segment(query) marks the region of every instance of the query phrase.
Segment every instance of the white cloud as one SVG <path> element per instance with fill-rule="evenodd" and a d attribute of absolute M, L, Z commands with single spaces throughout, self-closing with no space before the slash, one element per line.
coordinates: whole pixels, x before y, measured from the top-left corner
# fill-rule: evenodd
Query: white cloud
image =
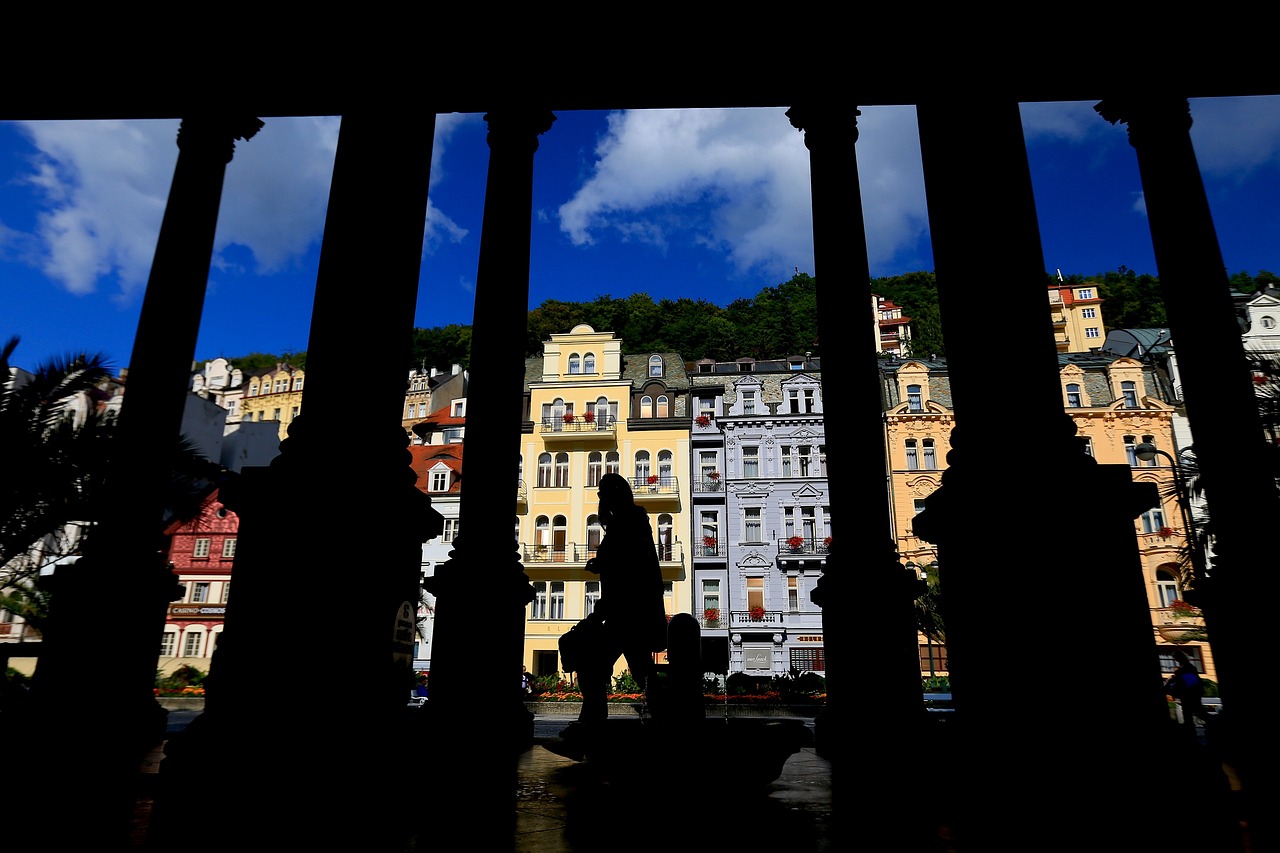
<path fill-rule="evenodd" d="M 1030 144 L 1039 138 L 1055 139 L 1078 143 L 1093 140 L 1105 133 L 1114 132 L 1113 126 L 1100 116 L 1094 108 L 1098 100 L 1089 101 L 1024 103 L 1019 105 L 1024 134 Z"/>
<path fill-rule="evenodd" d="M 559 207 L 561 229 L 576 246 L 590 246 L 608 238 L 641 242 L 663 249 L 682 238 L 724 253 L 739 272 L 761 271 L 788 275 L 796 265 L 812 270 L 812 219 L 809 156 L 801 135 L 787 120 L 784 109 L 746 109 L 738 110 L 660 110 L 613 113 L 606 132 L 597 146 L 595 169 L 570 200 Z M 857 146 L 872 265 L 914 250 L 925 227 L 924 198 L 914 114 L 910 107 L 864 109 Z"/>
<path fill-rule="evenodd" d="M 1243 180 L 1260 167 L 1280 165 L 1280 96 L 1234 98 L 1196 99 L 1191 101 L 1192 124 L 1191 133 L 1199 167 L 1208 175 Z"/>

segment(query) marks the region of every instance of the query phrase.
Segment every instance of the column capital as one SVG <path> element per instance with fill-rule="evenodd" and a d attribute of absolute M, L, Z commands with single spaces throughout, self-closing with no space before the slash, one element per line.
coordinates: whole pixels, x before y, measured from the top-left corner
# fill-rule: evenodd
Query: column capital
<path fill-rule="evenodd" d="M 812 151 L 813 145 L 813 134 L 817 134 L 819 139 L 832 132 L 843 132 L 851 135 L 851 141 L 856 142 L 858 138 L 857 118 L 862 113 L 855 106 L 848 109 L 799 104 L 789 109 L 785 114 L 792 126 L 805 134 L 805 146 Z"/>
<path fill-rule="evenodd" d="M 220 157 L 222 163 L 229 163 L 233 157 L 235 139 L 250 140 L 264 125 L 263 121 L 253 116 L 193 116 L 182 119 L 177 137 L 177 144 L 180 150 Z"/>
<path fill-rule="evenodd" d="M 495 142 L 513 144 L 520 140 L 530 146 L 530 153 L 538 149 L 538 136 L 548 132 L 557 117 L 549 110 L 534 108 L 494 109 L 484 115 L 484 119 L 489 127 L 487 141 L 490 147 L 494 147 Z"/>
<path fill-rule="evenodd" d="M 1135 147 L 1156 137 L 1172 133 L 1186 133 L 1193 125 L 1187 98 L 1160 96 L 1149 98 L 1123 97 L 1105 99 L 1094 106 L 1095 111 L 1111 124 L 1123 123 L 1127 125 L 1130 144 Z"/>

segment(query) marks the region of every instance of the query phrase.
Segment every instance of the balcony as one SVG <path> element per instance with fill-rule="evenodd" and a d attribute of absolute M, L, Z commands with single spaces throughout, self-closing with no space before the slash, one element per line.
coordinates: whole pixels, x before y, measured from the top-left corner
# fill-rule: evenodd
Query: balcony
<path fill-rule="evenodd" d="M 596 440 L 603 442 L 616 442 L 616 420 L 609 419 L 597 421 L 592 414 L 578 416 L 566 415 L 561 418 L 551 418 L 542 420 L 538 426 L 538 433 L 546 442 L 553 443 L 560 440 L 569 441 Z"/>
<path fill-rule="evenodd" d="M 702 542 L 694 545 L 692 551 L 694 558 L 715 557 L 727 556 L 727 546 L 722 548 L 722 544 L 717 539 L 711 538 L 704 538 Z"/>
<path fill-rule="evenodd" d="M 782 538 L 777 540 L 778 553 L 780 558 L 791 557 L 801 557 L 819 555 L 824 556 L 828 553 L 830 544 L 830 537 L 817 538 L 813 537 L 792 536 L 787 538 Z"/>
<path fill-rule="evenodd" d="M 652 475 L 648 476 L 634 477 L 629 479 L 636 504 L 664 503 L 673 501 L 679 503 L 679 478 L 675 476 L 663 476 Z"/>
<path fill-rule="evenodd" d="M 1207 637 L 1204 618 L 1199 610 L 1178 608 L 1152 608 L 1152 620 L 1157 632 L 1165 641 L 1177 644 L 1194 641 L 1207 641 Z"/>
<path fill-rule="evenodd" d="M 730 628 L 749 628 L 770 629 L 783 626 L 784 615 L 781 611 L 753 610 L 742 611 L 728 611 Z M 725 611 L 721 611 L 721 622 L 723 623 Z"/>
<path fill-rule="evenodd" d="M 527 491 L 525 483 L 522 479 L 517 482 L 517 493 L 516 500 L 518 513 L 527 513 L 528 509 Z"/>
<path fill-rule="evenodd" d="M 562 545 L 544 545 L 524 544 L 520 545 L 521 561 L 528 565 L 542 565 L 552 563 L 581 566 L 597 555 L 598 546 L 570 543 Z M 655 546 L 659 562 L 666 564 L 683 562 L 683 542 Z"/>
<path fill-rule="evenodd" d="M 725 492 L 725 487 L 720 476 L 710 477 L 694 478 L 692 485 L 692 490 L 695 495 L 702 494 L 711 494 L 715 493 L 722 494 Z"/>

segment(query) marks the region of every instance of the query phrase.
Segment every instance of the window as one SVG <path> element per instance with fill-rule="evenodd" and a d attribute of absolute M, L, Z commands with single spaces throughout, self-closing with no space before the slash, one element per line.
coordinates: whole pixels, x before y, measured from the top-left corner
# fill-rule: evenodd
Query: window
<path fill-rule="evenodd" d="M 759 450 L 758 446 L 744 446 L 742 449 L 742 476 L 748 479 L 759 478 Z"/>
<path fill-rule="evenodd" d="M 611 451 L 606 454 L 605 463 L 605 473 L 621 474 L 620 463 L 620 457 L 617 451 Z"/>
<path fill-rule="evenodd" d="M 547 589 L 547 583 L 543 581 L 538 581 L 533 584 L 535 593 L 532 603 L 532 608 L 531 619 L 548 619 L 549 605 Z"/>
<path fill-rule="evenodd" d="M 746 577 L 747 599 L 747 605 L 748 609 L 765 606 L 764 582 L 764 577 Z"/>
<path fill-rule="evenodd" d="M 1203 674 L 1205 670 L 1201 655 L 1201 650 L 1199 646 L 1188 644 L 1175 647 L 1182 650 L 1187 656 L 1190 662 L 1197 672 Z M 1171 673 L 1177 665 L 1173 658 L 1174 646 L 1157 646 L 1162 673 Z"/>
<path fill-rule="evenodd" d="M 924 456 L 923 463 L 925 469 L 932 470 L 937 469 L 935 443 L 933 439 L 923 439 L 922 443 Z"/>
<path fill-rule="evenodd" d="M 799 390 L 793 389 L 788 391 L 788 405 L 787 412 L 792 413 L 800 413 Z"/>
<path fill-rule="evenodd" d="M 281 419 L 282 408 L 274 408 L 273 411 L 272 420 L 278 421 L 282 420 Z"/>
<path fill-rule="evenodd" d="M 1164 608 L 1172 607 L 1172 602 L 1181 598 L 1176 576 L 1166 569 L 1158 569 L 1156 573 L 1156 584 L 1159 607 Z"/>
<path fill-rule="evenodd" d="M 917 442 L 915 439 L 905 439 L 906 463 L 908 470 L 919 470 L 920 465 L 918 453 Z"/>
<path fill-rule="evenodd" d="M 593 353 L 588 353 L 584 355 L 583 364 L 583 369 L 586 374 L 595 374 L 595 357 Z"/>
<path fill-rule="evenodd" d="M 1124 404 L 1124 408 L 1130 409 L 1134 409 L 1138 408 L 1138 403 L 1135 383 L 1131 381 L 1122 381 L 1121 388 Z"/>
<path fill-rule="evenodd" d="M 444 492 L 448 490 L 448 471 L 432 471 L 429 490 L 433 492 Z"/>
<path fill-rule="evenodd" d="M 810 470 L 812 447 L 807 445 L 801 445 L 799 448 L 799 465 L 800 469 L 799 473 L 801 477 L 810 477 Z"/>
<path fill-rule="evenodd" d="M 812 543 L 816 537 L 816 511 L 814 507 L 801 507 L 802 535 L 808 542 Z"/>
<path fill-rule="evenodd" d="M 805 389 L 803 392 L 803 413 L 812 413 L 816 411 L 816 404 L 815 391 L 812 389 Z"/>
<path fill-rule="evenodd" d="M 549 618 L 554 619 L 565 619 L 564 582 L 560 581 L 553 581 L 550 585 Z"/>
<path fill-rule="evenodd" d="M 756 390 L 744 390 L 741 392 L 742 402 L 742 413 L 747 415 L 755 414 L 756 408 Z"/>
<path fill-rule="evenodd" d="M 650 475 L 650 464 L 651 460 L 649 451 L 645 450 L 641 450 L 636 453 L 635 460 L 635 476 L 637 483 L 644 483 Z"/>
<path fill-rule="evenodd" d="M 702 582 L 702 604 L 704 610 L 719 610 L 721 606 L 720 589 L 720 579 L 704 579 Z"/>
<path fill-rule="evenodd" d="M 193 554 L 193 558 L 206 558 L 210 555 L 211 538 L 197 538 L 194 543 Z"/>
<path fill-rule="evenodd" d="M 197 582 L 193 584 L 191 601 L 195 603 L 204 603 L 209 601 L 210 582 Z"/>
<path fill-rule="evenodd" d="M 1136 437 L 1131 435 L 1125 435 L 1123 439 L 1127 460 L 1130 467 L 1138 467 L 1139 461 L 1136 455 Z"/>
<path fill-rule="evenodd" d="M 233 538 L 224 539 L 222 553 L 223 558 L 232 558 L 235 556 L 237 543 L 237 539 Z"/>
<path fill-rule="evenodd" d="M 427 415 L 427 402 L 419 402 L 417 405 L 417 418 L 425 418 Z"/>
<path fill-rule="evenodd" d="M 926 499 L 914 499 L 913 504 L 914 514 L 918 515 L 926 509 Z"/>
<path fill-rule="evenodd" d="M 1089 299 L 1093 299 L 1093 292 L 1091 288 L 1085 288 L 1080 290 L 1079 288 L 1077 298 L 1082 300 Z"/>
<path fill-rule="evenodd" d="M 658 470 L 659 482 L 666 487 L 670 487 L 673 482 L 673 455 L 671 451 L 667 450 L 661 450 L 658 455 Z"/>
<path fill-rule="evenodd" d="M 779 452 L 780 466 L 780 476 L 784 478 L 788 478 L 792 476 L 792 447 L 788 445 L 782 445 Z"/>
<path fill-rule="evenodd" d="M 656 354 L 649 357 L 648 366 L 648 376 L 653 377 L 660 377 L 664 375 L 662 358 Z"/>
<path fill-rule="evenodd" d="M 462 443 L 464 429 L 453 427 L 444 430 L 442 434 L 443 438 L 443 443 L 450 444 Z"/>
<path fill-rule="evenodd" d="M 709 511 L 703 511 L 700 516 L 700 541 L 701 553 L 705 556 L 716 556 L 718 549 L 718 518 L 715 512 Z"/>
<path fill-rule="evenodd" d="M 1085 332 L 1085 337 L 1089 339 L 1096 339 L 1100 337 L 1100 331 L 1098 327 L 1086 327 Z"/>
<path fill-rule="evenodd" d="M 640 418 L 653 418 L 653 402 L 652 397 L 646 395 L 641 398 L 640 405 Z"/>
<path fill-rule="evenodd" d="M 701 450 L 699 454 L 699 470 L 701 485 L 704 490 L 711 491 L 718 490 L 718 480 L 717 455 L 716 451 Z"/>
<path fill-rule="evenodd" d="M 610 404 L 608 400 L 604 397 L 600 397 L 596 399 L 595 408 L 595 421 L 598 429 L 603 429 L 610 423 L 616 419 L 616 404 Z"/>
<path fill-rule="evenodd" d="M 1094 451 L 1092 438 L 1087 436 L 1083 438 L 1084 446 L 1084 450 L 1087 455 L 1094 458 Z"/>
<path fill-rule="evenodd" d="M 1092 319 L 1096 318 L 1096 309 L 1092 307 L 1086 307 L 1081 310 L 1081 315 L 1083 319 Z"/>
<path fill-rule="evenodd" d="M 603 455 L 598 451 L 594 451 L 589 454 L 587 466 L 587 487 L 598 487 L 603 473 Z"/>
<path fill-rule="evenodd" d="M 825 672 L 825 666 L 824 647 L 798 647 L 790 649 L 790 668 L 800 672 Z"/>
<path fill-rule="evenodd" d="M 176 632 L 166 631 L 162 636 L 159 655 L 163 657 L 173 657 L 176 646 Z"/>
<path fill-rule="evenodd" d="M 550 487 L 552 483 L 552 461 L 550 453 L 543 453 L 539 455 L 538 464 L 538 476 L 537 483 L 538 487 Z"/>
<path fill-rule="evenodd" d="M 1158 532 L 1165 527 L 1165 518 L 1161 507 L 1155 507 L 1144 512 L 1141 517 L 1143 532 L 1149 534 Z"/>
<path fill-rule="evenodd" d="M 922 388 L 919 384 L 907 385 L 907 392 L 908 410 L 914 412 L 919 412 L 923 410 L 922 399 Z"/>
<path fill-rule="evenodd" d="M 537 558 L 541 560 L 548 560 L 550 555 L 551 538 L 550 521 L 548 517 L 544 516 L 539 516 L 535 522 L 535 538 L 537 554 Z"/>
<path fill-rule="evenodd" d="M 798 577 L 790 575 L 787 579 L 787 587 L 788 609 L 791 613 L 799 612 L 799 600 Z"/>
<path fill-rule="evenodd" d="M 584 615 L 589 615 L 593 613 L 600 599 L 600 581 L 588 581 L 585 583 L 584 600 Z"/>
<path fill-rule="evenodd" d="M 1271 329 L 1275 327 L 1276 323 L 1275 319 L 1270 316 L 1263 316 L 1261 319 L 1261 326 L 1266 329 Z"/>
<path fill-rule="evenodd" d="M 291 418 L 297 418 L 300 412 L 300 406 L 292 406 L 291 409 Z"/>
<path fill-rule="evenodd" d="M 228 602 L 230 597 L 230 581 L 223 582 L 223 592 L 222 599 L 223 603 Z"/>
<path fill-rule="evenodd" d="M 673 539 L 673 519 L 670 514 L 664 513 L 659 515 L 657 527 L 658 535 L 657 547 L 658 545 L 659 560 L 668 561 L 674 560 Z"/>
<path fill-rule="evenodd" d="M 665 418 L 669 416 L 669 398 L 665 395 L 659 395 L 657 399 L 656 411 L 655 416 L 659 418 Z"/>
<path fill-rule="evenodd" d="M 593 514 L 587 517 L 586 536 L 588 553 L 588 558 L 594 557 L 604 534 L 604 531 L 598 515 Z"/>
<path fill-rule="evenodd" d="M 274 387 L 275 393 L 282 393 L 288 390 L 289 380 L 286 378 L 276 380 Z"/>
<path fill-rule="evenodd" d="M 758 507 L 750 507 L 744 509 L 744 541 L 757 543 L 763 541 L 762 528 L 762 510 Z"/>
<path fill-rule="evenodd" d="M 453 518 L 445 518 L 441 537 L 443 542 L 452 542 L 458 534 L 459 530 L 459 519 Z"/>
<path fill-rule="evenodd" d="M 698 399 L 698 415 L 714 419 L 715 413 L 715 399 L 704 397 Z"/>
<path fill-rule="evenodd" d="M 303 386 L 303 377 L 298 377 L 294 379 L 293 386 L 293 390 L 297 391 L 302 390 Z"/>
<path fill-rule="evenodd" d="M 555 458 L 555 486 L 561 488 L 565 488 L 569 486 L 569 458 L 568 454 L 564 452 L 559 452 Z"/>
<path fill-rule="evenodd" d="M 1076 383 L 1071 383 L 1066 386 L 1067 396 L 1067 403 L 1068 407 L 1077 408 L 1082 407 L 1082 398 L 1080 385 Z"/>
<path fill-rule="evenodd" d="M 202 646 L 203 633 L 194 631 L 187 634 L 184 645 L 183 656 L 188 657 L 199 657 Z"/>
<path fill-rule="evenodd" d="M 581 359 L 578 353 L 573 353 L 569 355 L 568 362 L 568 373 L 571 375 L 579 375 L 581 372 Z"/>
<path fill-rule="evenodd" d="M 452 403 L 452 416 L 459 418 L 464 416 L 465 410 L 465 401 L 457 400 Z"/>
<path fill-rule="evenodd" d="M 664 581 L 663 586 L 663 594 L 664 612 L 669 619 L 674 611 L 674 585 L 672 581 Z"/>

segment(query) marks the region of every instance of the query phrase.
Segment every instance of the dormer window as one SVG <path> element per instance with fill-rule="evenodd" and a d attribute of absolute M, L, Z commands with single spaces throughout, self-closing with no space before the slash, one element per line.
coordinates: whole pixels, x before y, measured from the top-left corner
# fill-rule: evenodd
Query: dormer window
<path fill-rule="evenodd" d="M 453 402 L 452 409 L 452 416 L 460 418 L 464 417 L 465 407 L 465 402 L 461 400 L 457 400 Z"/>
<path fill-rule="evenodd" d="M 449 485 L 449 478 L 447 470 L 439 470 L 431 472 L 430 487 L 430 492 L 444 492 L 448 491 Z"/>
<path fill-rule="evenodd" d="M 922 386 L 914 384 L 907 386 L 907 392 L 908 410 L 914 412 L 919 412 L 923 410 L 922 399 Z"/>
<path fill-rule="evenodd" d="M 653 377 L 663 377 L 663 362 L 661 356 L 657 355 L 653 355 L 649 357 L 648 366 L 648 376 Z"/>

